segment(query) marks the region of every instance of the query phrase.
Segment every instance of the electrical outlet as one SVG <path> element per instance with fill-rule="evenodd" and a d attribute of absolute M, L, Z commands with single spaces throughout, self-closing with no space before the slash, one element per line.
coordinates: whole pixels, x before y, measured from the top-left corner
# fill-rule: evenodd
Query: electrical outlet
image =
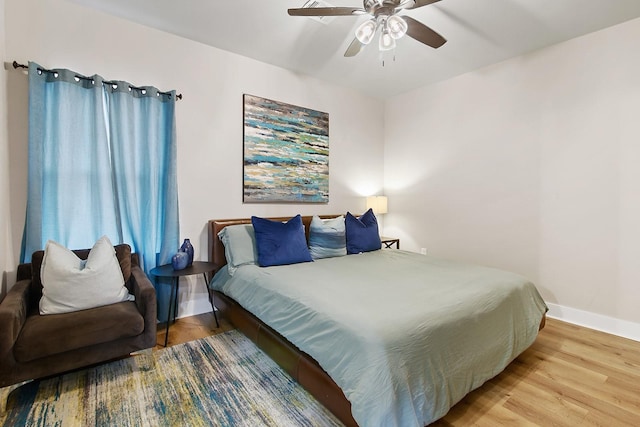
<path fill-rule="evenodd" d="M 420 252 L 422 255 L 426 255 L 427 254 L 427 250 L 426 248 L 422 248 L 421 247 Z"/>

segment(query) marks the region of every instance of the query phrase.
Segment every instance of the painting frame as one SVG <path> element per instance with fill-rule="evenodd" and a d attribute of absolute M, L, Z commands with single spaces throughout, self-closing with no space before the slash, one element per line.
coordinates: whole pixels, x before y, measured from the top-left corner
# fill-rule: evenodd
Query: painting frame
<path fill-rule="evenodd" d="M 327 204 L 329 200 L 329 114 L 324 112 L 248 94 L 243 94 L 243 203 L 300 203 Z"/>

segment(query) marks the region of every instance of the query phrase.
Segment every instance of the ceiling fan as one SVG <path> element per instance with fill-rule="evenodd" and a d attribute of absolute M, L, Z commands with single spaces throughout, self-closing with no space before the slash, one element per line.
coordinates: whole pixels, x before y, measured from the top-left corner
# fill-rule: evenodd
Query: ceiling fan
<path fill-rule="evenodd" d="M 344 53 L 344 57 L 352 57 L 358 54 L 363 47 L 371 42 L 379 28 L 380 31 L 379 42 L 379 51 L 393 50 L 396 46 L 396 40 L 404 36 L 405 34 L 422 43 L 435 48 L 442 46 L 447 41 L 440 34 L 411 17 L 398 15 L 399 11 L 415 9 L 437 2 L 441 0 L 363 0 L 363 8 L 339 7 L 317 7 L 295 8 L 288 9 L 288 14 L 292 16 L 312 16 L 316 17 L 333 16 L 370 15 L 370 19 L 360 24 L 356 30 L 354 39 Z"/>

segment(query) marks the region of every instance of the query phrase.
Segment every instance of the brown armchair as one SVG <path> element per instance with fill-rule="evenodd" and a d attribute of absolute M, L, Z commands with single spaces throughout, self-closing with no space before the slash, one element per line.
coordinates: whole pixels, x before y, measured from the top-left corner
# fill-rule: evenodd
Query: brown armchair
<path fill-rule="evenodd" d="M 45 251 L 38 251 L 33 254 L 31 264 L 20 264 L 17 271 L 17 281 L 0 304 L 0 387 L 4 387 L 0 397 L 0 413 L 4 408 L 9 393 L 17 383 L 52 375 L 121 357 L 144 349 L 147 357 L 156 343 L 157 310 L 155 289 L 139 265 L 138 254 L 132 254 L 129 245 L 116 245 L 115 250 L 129 293 L 135 296 L 135 301 L 129 301 L 63 314 L 40 315 L 38 305 L 43 292 L 39 274 Z M 89 249 L 73 251 L 82 259 L 87 259 Z"/>

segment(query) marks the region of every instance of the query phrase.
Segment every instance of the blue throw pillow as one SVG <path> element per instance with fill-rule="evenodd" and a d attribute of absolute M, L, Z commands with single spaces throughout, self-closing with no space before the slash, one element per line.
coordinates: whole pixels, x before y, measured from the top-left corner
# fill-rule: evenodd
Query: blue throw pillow
<path fill-rule="evenodd" d="M 312 218 L 309 231 L 309 250 L 313 259 L 343 256 L 347 254 L 345 236 L 345 221 L 343 216 L 327 220 L 323 220 L 317 215 Z"/>
<path fill-rule="evenodd" d="M 377 220 L 371 208 L 359 218 L 357 218 L 347 211 L 345 221 L 347 254 L 355 254 L 377 250 L 381 249 L 381 243 Z"/>
<path fill-rule="evenodd" d="M 304 228 L 301 216 L 297 215 L 285 223 L 278 221 L 274 221 L 254 216 L 251 218 L 254 230 L 258 255 L 258 263 L 261 267 L 299 263 L 312 261 L 307 245 Z"/>

